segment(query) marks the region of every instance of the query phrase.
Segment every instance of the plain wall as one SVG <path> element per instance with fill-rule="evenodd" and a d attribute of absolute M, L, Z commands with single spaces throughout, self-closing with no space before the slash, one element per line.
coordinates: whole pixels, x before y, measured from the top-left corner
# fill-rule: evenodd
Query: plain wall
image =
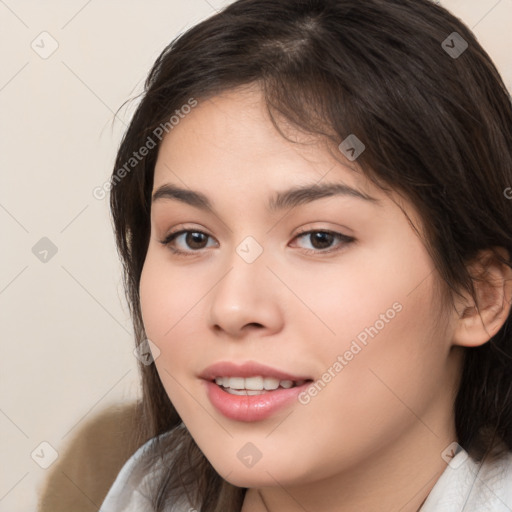
<path fill-rule="evenodd" d="M 134 355 L 131 324 L 122 289 L 121 268 L 116 252 L 106 198 L 96 199 L 92 191 L 108 181 L 120 139 L 133 108 L 124 109 L 115 121 L 114 114 L 123 103 L 140 91 L 148 70 L 164 46 L 174 37 L 229 2 L 210 0 L 128 1 L 16 1 L 0 2 L 0 143 L 0 216 L 1 236 L 0 295 L 1 343 L 0 376 L 0 512 L 34 511 L 45 472 L 31 457 L 32 452 L 50 454 L 43 441 L 60 453 L 72 433 L 88 418 L 114 403 L 134 401 L 139 395 L 137 361 Z M 442 4 L 469 25 L 494 61 L 512 91 L 512 30 L 512 0 L 441 0 Z M 58 48 L 51 56 L 47 54 L 57 42 Z"/>

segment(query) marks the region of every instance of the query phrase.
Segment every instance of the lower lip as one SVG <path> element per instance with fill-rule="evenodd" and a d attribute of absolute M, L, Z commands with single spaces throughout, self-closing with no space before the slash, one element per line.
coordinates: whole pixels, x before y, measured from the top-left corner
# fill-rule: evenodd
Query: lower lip
<path fill-rule="evenodd" d="M 248 422 L 252 422 L 266 419 L 279 410 L 290 404 L 294 401 L 298 401 L 298 395 L 312 383 L 309 381 L 300 386 L 296 386 L 288 389 L 281 388 L 258 395 L 234 395 L 225 391 L 214 382 L 205 380 L 208 397 L 214 407 L 221 413 L 228 418 L 234 420 Z"/>

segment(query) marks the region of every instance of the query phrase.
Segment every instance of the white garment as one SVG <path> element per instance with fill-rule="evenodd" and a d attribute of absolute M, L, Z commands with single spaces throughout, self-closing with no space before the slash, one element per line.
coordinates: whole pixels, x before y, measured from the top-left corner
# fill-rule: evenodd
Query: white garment
<path fill-rule="evenodd" d="M 103 502 L 98 512 L 154 512 L 150 499 L 146 494 L 147 484 L 163 470 L 159 460 L 156 464 L 149 472 L 144 473 L 140 463 L 145 454 L 153 449 L 157 438 L 156 437 L 149 440 L 136 451 L 126 462 L 121 469 Z M 174 504 L 167 512 L 199 512 L 191 506 L 184 497 L 182 502 Z M 164 433 L 161 437 L 168 435 L 170 433 Z M 178 428 L 183 428 L 183 423 Z"/>
<path fill-rule="evenodd" d="M 495 462 L 479 465 L 463 451 L 457 453 L 435 484 L 419 512 L 512 512 L 512 452 L 508 452 Z M 153 512 L 149 500 L 143 492 L 144 483 L 150 481 L 158 468 L 146 474 L 142 474 L 138 467 L 138 463 L 145 451 L 152 448 L 155 438 L 153 438 L 137 450 L 123 466 L 100 508 L 99 512 Z M 188 502 L 176 503 L 169 512 L 196 512 Z"/>
<path fill-rule="evenodd" d="M 476 463 L 472 458 L 468 457 L 465 451 L 460 451 L 452 460 L 434 486 L 419 512 L 512 512 L 512 452 L 507 452 L 497 460 L 493 462 Z"/>

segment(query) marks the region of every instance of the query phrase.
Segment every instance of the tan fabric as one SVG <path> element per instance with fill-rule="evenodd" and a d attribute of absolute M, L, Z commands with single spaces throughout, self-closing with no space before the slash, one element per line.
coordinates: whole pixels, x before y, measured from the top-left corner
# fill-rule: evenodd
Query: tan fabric
<path fill-rule="evenodd" d="M 77 426 L 75 430 L 69 434 L 70 441 L 59 450 L 59 457 L 47 471 L 49 472 L 44 483 L 38 506 L 38 512 L 98 512 L 100 506 L 122 466 L 139 447 L 135 443 L 134 439 L 137 417 L 137 404 L 133 404 L 113 407 L 105 410 L 82 425 Z"/>

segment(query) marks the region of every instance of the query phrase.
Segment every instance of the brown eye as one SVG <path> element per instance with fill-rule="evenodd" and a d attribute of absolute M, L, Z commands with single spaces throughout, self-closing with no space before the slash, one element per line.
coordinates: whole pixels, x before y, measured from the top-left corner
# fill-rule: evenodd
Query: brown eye
<path fill-rule="evenodd" d="M 330 233 L 324 232 L 315 232 L 310 234 L 311 238 L 312 245 L 317 249 L 325 249 L 329 247 L 336 238 Z"/>
<path fill-rule="evenodd" d="M 201 245 L 207 240 L 208 236 L 201 232 L 196 232 L 190 231 L 186 233 L 185 242 L 187 246 L 193 249 L 200 249 L 205 248 Z"/>
<path fill-rule="evenodd" d="M 301 239 L 309 240 L 312 248 L 305 248 L 304 251 L 308 254 L 318 254 L 334 252 L 355 241 L 355 238 L 336 232 L 323 230 L 311 230 L 299 234 L 296 238 Z M 339 243 L 335 244 L 336 240 Z"/>
<path fill-rule="evenodd" d="M 181 230 L 169 234 L 164 240 L 160 241 L 161 244 L 169 248 L 174 254 L 189 255 L 193 255 L 194 252 L 199 252 L 207 247 L 207 243 L 210 235 L 197 230 Z"/>

